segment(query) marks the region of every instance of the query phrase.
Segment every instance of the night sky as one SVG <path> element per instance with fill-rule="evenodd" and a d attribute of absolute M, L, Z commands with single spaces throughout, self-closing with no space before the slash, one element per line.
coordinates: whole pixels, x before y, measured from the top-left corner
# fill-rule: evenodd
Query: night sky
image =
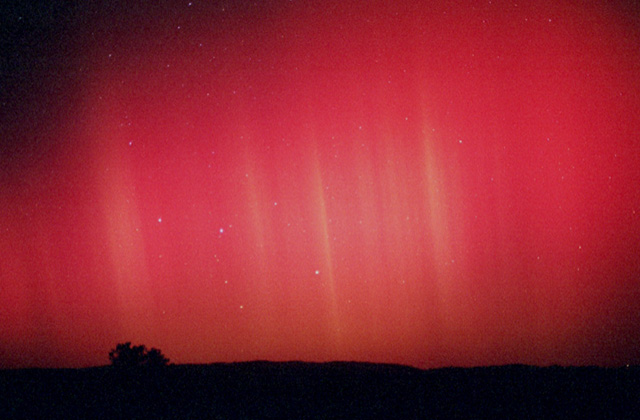
<path fill-rule="evenodd" d="M 255 360 L 356 361 L 401 363 L 421 367 L 494 365 L 511 363 L 616 366 L 640 362 L 640 11 L 628 2 L 588 2 L 302 1 L 88 1 L 72 7 L 43 2 L 4 2 L 0 16 L 0 367 L 77 367 L 107 364 L 109 350 L 125 340 L 158 348 L 176 364 Z"/>

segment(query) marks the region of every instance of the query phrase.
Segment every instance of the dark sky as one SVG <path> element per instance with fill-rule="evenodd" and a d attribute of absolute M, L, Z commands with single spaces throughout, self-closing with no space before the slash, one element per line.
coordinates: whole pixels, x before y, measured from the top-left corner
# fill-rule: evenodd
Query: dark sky
<path fill-rule="evenodd" d="M 36 2 L 3 2 L 0 13 L 0 367 L 72 367 L 106 364 L 109 349 L 126 340 L 159 348 L 176 363 L 252 360 L 349 360 L 402 363 L 420 367 L 465 366 L 514 363 L 612 366 L 640 362 L 640 86 L 639 11 L 624 1 L 592 6 L 570 1 L 535 2 L 341 1 L 195 1 L 87 2 L 73 6 Z"/>

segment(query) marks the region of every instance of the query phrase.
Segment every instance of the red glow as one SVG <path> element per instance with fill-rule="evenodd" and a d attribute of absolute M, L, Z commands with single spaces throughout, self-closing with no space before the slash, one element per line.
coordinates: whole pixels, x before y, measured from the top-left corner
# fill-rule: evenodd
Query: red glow
<path fill-rule="evenodd" d="M 272 2 L 270 7 L 236 3 L 205 6 L 196 1 L 161 10 L 146 9 L 133 17 L 97 13 L 78 36 L 79 65 L 68 104 L 51 106 L 61 115 L 56 123 L 30 129 L 28 120 L 2 129 L 37 152 L 3 159 L 0 216 L 0 366 L 80 366 L 106 363 L 108 350 L 118 342 L 129 341 L 158 347 L 175 363 L 251 360 L 351 360 L 404 363 L 422 367 L 515 363 L 611 365 L 640 362 L 640 146 L 639 29 L 623 8 L 555 2 L 533 7 L 495 2 L 481 6 L 426 6 L 434 2 Z M 46 137 L 50 149 L 20 136 Z"/>

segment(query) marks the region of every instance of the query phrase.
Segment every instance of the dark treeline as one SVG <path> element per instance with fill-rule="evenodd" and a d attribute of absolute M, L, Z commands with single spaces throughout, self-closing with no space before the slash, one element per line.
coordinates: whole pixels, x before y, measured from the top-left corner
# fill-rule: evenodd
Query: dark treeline
<path fill-rule="evenodd" d="M 201 365 L 175 365 L 154 369 L 141 368 L 124 370 L 111 367 L 80 369 L 33 369 L 0 371 L 0 418 L 252 418 L 381 418 L 416 419 L 492 418 L 632 419 L 640 411 L 640 367 L 611 369 L 583 367 L 577 368 L 516 366 L 422 370 L 401 366 L 358 363 L 291 363 L 248 362 L 244 363 Z"/>

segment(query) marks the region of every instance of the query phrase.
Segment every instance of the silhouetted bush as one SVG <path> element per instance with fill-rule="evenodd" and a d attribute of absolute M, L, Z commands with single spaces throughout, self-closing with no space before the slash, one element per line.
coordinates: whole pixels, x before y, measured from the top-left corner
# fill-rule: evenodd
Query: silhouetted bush
<path fill-rule="evenodd" d="M 109 352 L 109 356 L 112 366 L 117 367 L 122 367 L 126 368 L 133 367 L 154 367 L 167 366 L 169 363 L 169 359 L 164 356 L 160 350 L 153 348 L 149 350 L 143 345 L 132 346 L 130 342 L 118 344 L 115 349 L 113 349 Z"/>

